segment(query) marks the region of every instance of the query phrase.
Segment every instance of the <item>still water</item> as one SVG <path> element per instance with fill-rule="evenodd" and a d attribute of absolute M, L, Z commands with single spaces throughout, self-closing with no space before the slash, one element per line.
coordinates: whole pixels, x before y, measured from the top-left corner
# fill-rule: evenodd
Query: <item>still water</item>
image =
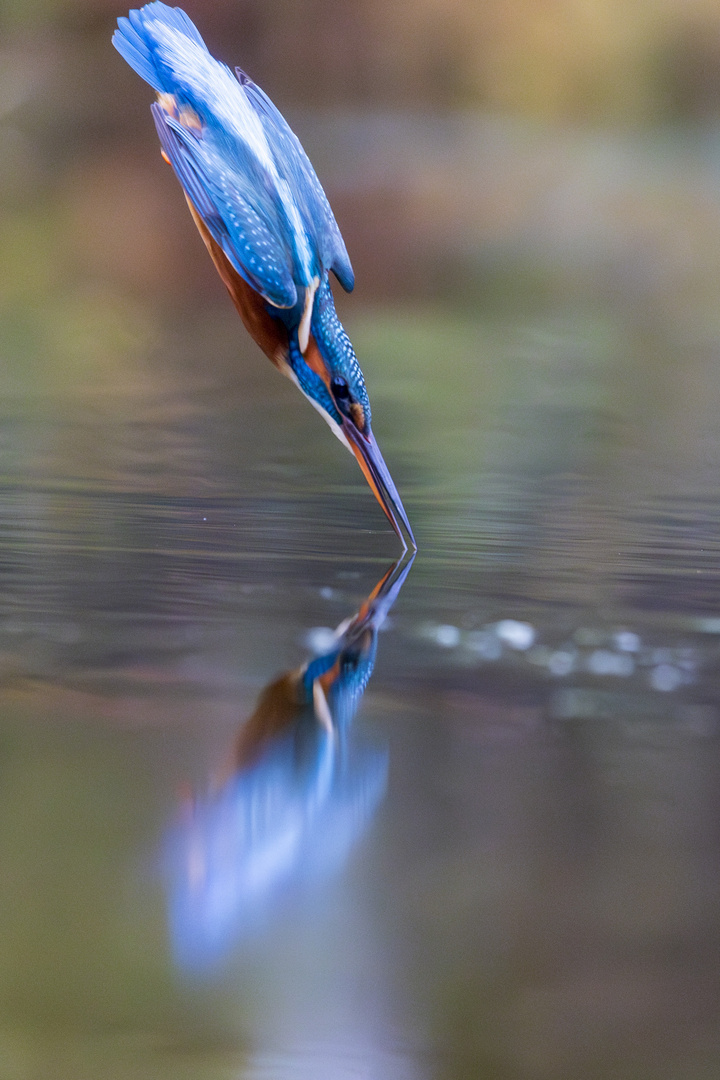
<path fill-rule="evenodd" d="M 391 569 L 398 544 L 350 459 L 258 356 L 257 383 L 158 362 L 135 393 L 114 386 L 16 390 L 3 401 L 0 512 L 2 603 L 0 1058 L 2 1080 L 167 1078 L 329 1080 L 710 1078 L 718 1069 L 720 586 L 720 388 L 705 348 L 687 343 L 681 363 L 670 345 L 578 313 L 483 320 L 425 309 L 371 312 L 349 323 L 373 393 L 378 436 L 421 546 L 415 562 Z"/>

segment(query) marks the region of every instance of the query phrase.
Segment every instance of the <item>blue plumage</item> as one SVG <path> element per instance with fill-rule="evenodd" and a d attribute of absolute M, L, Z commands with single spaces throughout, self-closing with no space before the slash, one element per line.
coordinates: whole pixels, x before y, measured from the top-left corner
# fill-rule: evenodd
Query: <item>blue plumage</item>
<path fill-rule="evenodd" d="M 238 732 L 230 759 L 230 774 L 188 803 L 167 836 L 165 862 L 169 892 L 169 929 L 176 959 L 185 969 L 206 969 L 219 961 L 232 943 L 266 918 L 288 883 L 326 873 L 342 861 L 366 827 L 383 794 L 387 775 L 387 751 L 357 740 L 351 727 L 375 663 L 378 633 L 412 565 L 412 558 L 399 561 L 387 572 L 353 617 L 341 623 L 328 650 L 295 670 L 277 677 L 261 694 L 253 712 Z"/>
<path fill-rule="evenodd" d="M 210 54 L 200 34 L 184 12 L 156 0 L 120 19 L 112 43 L 127 62 L 159 95 L 152 111 L 164 156 L 172 166 L 186 194 L 198 228 L 250 333 L 282 372 L 292 378 L 358 460 L 371 487 L 404 545 L 401 525 L 414 543 L 404 510 L 371 431 L 370 407 L 363 376 L 350 341 L 336 314 L 328 277 L 331 269 L 348 292 L 354 287 L 354 276 L 342 237 L 324 192 L 299 141 L 269 98 L 239 68 L 236 75 Z"/>
<path fill-rule="evenodd" d="M 267 97 L 249 80 L 239 81 L 226 66 L 212 58 L 196 28 L 182 10 L 155 1 L 119 20 L 113 43 L 124 58 L 162 97 L 155 109 L 155 119 L 163 146 L 179 178 L 236 271 L 274 306 L 292 309 L 298 301 L 298 293 L 332 268 L 346 288 L 353 288 L 353 274 L 342 238 L 321 186 L 297 138 Z M 207 197 L 202 209 L 195 200 L 198 184 Z M 206 218 L 207 199 L 215 211 Z"/>

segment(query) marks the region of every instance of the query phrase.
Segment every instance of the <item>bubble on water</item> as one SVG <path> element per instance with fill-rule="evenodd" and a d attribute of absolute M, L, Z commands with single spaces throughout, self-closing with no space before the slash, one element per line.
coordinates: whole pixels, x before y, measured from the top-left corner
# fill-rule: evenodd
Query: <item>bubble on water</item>
<path fill-rule="evenodd" d="M 632 657 L 626 653 L 618 653 L 605 649 L 595 649 L 587 659 L 587 668 L 591 673 L 602 676 L 627 677 L 634 672 L 635 666 Z"/>
<path fill-rule="evenodd" d="M 489 630 L 471 631 L 465 635 L 464 642 L 466 648 L 481 658 L 485 660 L 491 661 L 499 659 L 502 654 L 502 645 L 496 634 Z"/>
<path fill-rule="evenodd" d="M 548 661 L 547 667 L 551 674 L 558 677 L 562 677 L 568 675 L 575 669 L 576 663 L 576 654 L 569 650 L 560 649 L 553 652 Z"/>
<path fill-rule="evenodd" d="M 673 665 L 666 663 L 661 663 L 654 668 L 650 675 L 650 684 L 653 689 L 664 692 L 671 692 L 677 689 L 683 681 L 683 676 L 681 671 Z"/>
<path fill-rule="evenodd" d="M 304 636 L 303 645 L 316 655 L 322 655 L 334 649 L 336 637 L 335 632 L 331 627 L 318 626 L 308 630 Z"/>
<path fill-rule="evenodd" d="M 443 648 L 454 648 L 458 646 L 461 636 L 459 628 L 451 624 L 440 624 L 434 627 L 433 639 L 437 645 Z"/>
<path fill-rule="evenodd" d="M 496 625 L 495 632 L 498 638 L 514 650 L 525 651 L 532 645 L 535 639 L 535 630 L 531 624 L 511 619 L 500 620 Z"/>
<path fill-rule="evenodd" d="M 641 640 L 638 634 L 631 631 L 624 630 L 617 632 L 614 636 L 614 643 L 616 648 L 622 652 L 638 652 L 641 646 Z"/>

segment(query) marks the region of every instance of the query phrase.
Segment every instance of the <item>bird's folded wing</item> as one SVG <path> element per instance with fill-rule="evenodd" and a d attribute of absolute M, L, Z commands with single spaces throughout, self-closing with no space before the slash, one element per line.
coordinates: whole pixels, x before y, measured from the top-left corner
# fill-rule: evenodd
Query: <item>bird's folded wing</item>
<path fill-rule="evenodd" d="M 291 308 L 297 303 L 297 293 L 284 246 L 268 225 L 267 220 L 270 215 L 262 213 L 262 208 L 255 209 L 242 190 L 240 177 L 232 177 L 225 170 L 218 176 L 212 176 L 206 155 L 202 153 L 201 138 L 166 113 L 160 104 L 153 104 L 152 111 L 162 148 L 182 185 L 215 242 L 219 245 L 232 266 L 245 281 L 276 308 Z"/>
<path fill-rule="evenodd" d="M 344 242 L 325 193 L 309 160 L 300 142 L 282 115 L 267 95 L 240 68 L 236 68 L 236 75 L 248 99 L 261 120 L 279 173 L 306 202 L 306 217 L 315 224 L 318 245 L 325 268 L 333 270 L 345 291 L 352 291 L 354 284 L 354 275 Z"/>

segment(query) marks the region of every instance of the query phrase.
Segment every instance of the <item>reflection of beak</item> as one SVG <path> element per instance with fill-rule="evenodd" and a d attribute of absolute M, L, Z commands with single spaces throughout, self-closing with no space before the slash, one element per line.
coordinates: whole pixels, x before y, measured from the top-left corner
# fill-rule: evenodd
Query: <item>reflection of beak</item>
<path fill-rule="evenodd" d="M 413 533 L 399 495 L 388 470 L 373 434 L 364 435 L 348 418 L 343 419 L 343 431 L 372 490 L 396 533 L 407 551 L 408 541 L 413 550 L 418 550 Z"/>
<path fill-rule="evenodd" d="M 381 626 L 394 603 L 412 566 L 416 553 L 416 548 L 409 555 L 405 554 L 395 561 L 360 608 L 351 624 L 359 625 L 371 624 L 376 631 Z"/>

